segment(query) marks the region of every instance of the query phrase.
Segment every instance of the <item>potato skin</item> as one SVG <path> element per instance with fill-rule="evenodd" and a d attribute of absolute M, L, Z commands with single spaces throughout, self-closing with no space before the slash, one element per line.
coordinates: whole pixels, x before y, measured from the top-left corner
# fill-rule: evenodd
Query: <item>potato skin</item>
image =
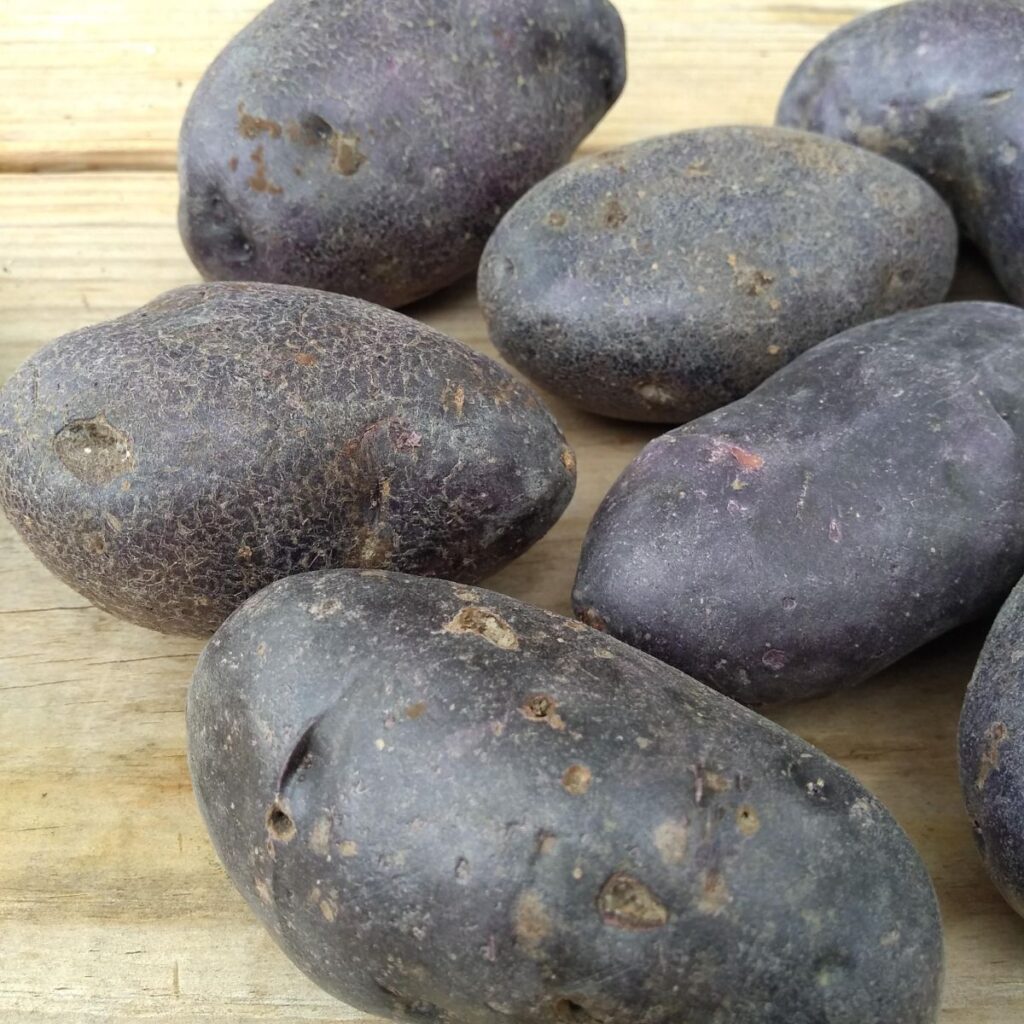
<path fill-rule="evenodd" d="M 479 278 L 480 298 L 495 344 L 508 360 L 548 389 L 592 412 L 629 419 L 678 424 L 741 397 L 805 349 L 861 322 L 944 299 L 956 268 L 957 232 L 952 215 L 937 194 L 921 180 L 893 163 L 819 136 L 774 128 L 709 128 L 652 139 L 569 166 L 532 189 L 503 220 L 485 250 Z"/>
<path fill-rule="evenodd" d="M 960 724 L 960 766 L 962 787 L 967 808 L 973 822 L 976 841 L 993 881 L 1017 913 L 1024 915 L 1024 734 L 1024 584 L 1018 585 L 1001 611 L 987 639 L 966 696 Z"/>
<path fill-rule="evenodd" d="M 817 131 L 869 148 L 922 174 L 950 201 L 966 233 L 984 251 L 1007 293 L 1019 304 L 1024 303 L 1024 67 L 1024 7 L 1014 0 L 917 0 L 866 15 L 835 32 L 809 54 L 789 84 L 778 112 L 778 123 Z"/>
<path fill-rule="evenodd" d="M 573 1020 L 631 1024 L 916 1024 L 935 1020 L 942 963 L 940 923 L 931 884 L 909 841 L 879 803 L 837 765 L 792 735 L 641 653 L 565 618 L 486 591 L 388 573 L 340 571 L 290 577 L 249 600 L 213 637 L 197 667 L 188 702 L 189 758 L 196 794 L 218 854 L 243 895 L 296 964 L 326 990 L 365 1011 L 402 1020 L 446 1020 L 463 1024 Z"/>
<path fill-rule="evenodd" d="M 996 609 L 1024 570 L 1024 312 L 1008 304 L 956 303 L 915 311 L 853 329 L 804 354 L 745 399 L 658 438 L 629 466 L 599 508 L 584 545 L 573 597 L 577 615 L 747 704 L 758 705 L 816 695 L 857 684 L 938 635 Z"/>
<path fill-rule="evenodd" d="M 624 36 L 619 15 L 607 0 L 374 0 L 276 0 L 230 43 L 203 77 L 187 113 L 180 136 L 181 232 L 191 258 L 206 277 L 223 280 L 261 280 L 334 290 L 391 306 L 405 305 L 474 271 L 484 243 L 503 212 L 534 183 L 564 163 L 619 96 L 625 83 Z"/>
<path fill-rule="evenodd" d="M 179 288 L 128 316 L 66 335 L 30 358 L 0 392 L 0 504 L 27 543 L 49 568 L 99 606 L 134 622 L 168 632 L 208 636 L 243 599 L 282 576 L 322 567 L 383 567 L 477 581 L 523 552 L 557 520 L 575 489 L 575 458 L 554 421 L 530 391 L 494 362 L 413 320 L 358 300 L 278 285 L 216 284 Z"/>

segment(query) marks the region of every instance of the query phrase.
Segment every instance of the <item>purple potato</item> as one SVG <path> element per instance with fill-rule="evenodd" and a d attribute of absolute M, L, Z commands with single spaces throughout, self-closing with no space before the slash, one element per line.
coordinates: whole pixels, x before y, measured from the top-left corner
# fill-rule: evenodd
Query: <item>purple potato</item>
<path fill-rule="evenodd" d="M 1024 917 L 1024 584 L 1019 584 L 1000 613 L 982 651 L 976 671 L 968 689 L 960 724 L 960 763 L 962 787 L 968 811 L 972 818 L 976 840 L 991 878 L 1016 912 Z"/>
<path fill-rule="evenodd" d="M 355 299 L 279 285 L 215 284 L 181 288 L 122 318 L 68 334 L 33 356 L 0 391 L 0 505 L 31 548 L 52 571 L 102 608 L 142 625 L 168 632 L 207 635 L 245 598 L 282 576 L 317 568 L 376 567 L 476 581 L 518 556 L 555 523 L 575 490 L 575 460 L 558 427 L 533 394 L 493 361 L 406 317 Z"/>
<path fill-rule="evenodd" d="M 709 128 L 657 138 L 571 165 L 535 187 L 504 219 L 487 246 L 479 278 L 481 302 L 498 351 L 541 385 L 591 412 L 636 420 L 678 424 L 740 398 L 805 349 L 861 322 L 944 299 L 956 268 L 957 234 L 953 217 L 939 196 L 920 179 L 889 161 L 819 136 L 774 128 Z"/>
<path fill-rule="evenodd" d="M 852 329 L 799 357 L 746 398 L 654 440 L 622 475 L 599 508 L 584 545 L 573 597 L 579 616 L 748 705 L 809 697 L 855 685 L 941 634 L 995 610 L 1024 572 L 1024 313 L 1011 305 L 958 302 L 906 313 Z"/>
<path fill-rule="evenodd" d="M 878 801 L 836 764 L 791 734 L 641 653 L 574 622 L 494 593 L 395 574 L 340 571 L 285 579 L 247 602 L 216 634 L 198 663 L 188 702 L 189 759 L 196 795 L 218 855 L 246 900 L 293 962 L 327 991 L 366 1012 L 414 1024 L 928 1024 L 936 1019 L 942 970 L 941 921 L 927 873 L 907 838 Z"/>
<path fill-rule="evenodd" d="M 202 78 L 186 115 L 180 139 L 181 233 L 192 260 L 208 279 L 260 280 L 339 291 L 393 307 L 411 303 L 474 271 L 484 243 L 505 210 L 534 183 L 564 163 L 620 95 L 625 81 L 624 37 L 619 15 L 607 0 L 387 0 L 276 0 L 230 43 Z"/>
<path fill-rule="evenodd" d="M 778 112 L 778 123 L 820 132 L 869 148 L 923 175 L 950 201 L 966 233 L 986 255 L 1002 285 L 1015 303 L 1024 304 L 1024 6 L 1017 0 L 918 0 L 868 14 L 833 33 L 807 57 L 789 84 Z"/>

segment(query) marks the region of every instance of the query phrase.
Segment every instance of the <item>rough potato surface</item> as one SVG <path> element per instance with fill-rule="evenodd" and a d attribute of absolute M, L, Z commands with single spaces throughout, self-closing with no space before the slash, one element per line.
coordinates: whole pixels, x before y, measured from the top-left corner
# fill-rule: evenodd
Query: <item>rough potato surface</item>
<path fill-rule="evenodd" d="M 955 273 L 957 227 L 946 205 L 925 182 L 891 162 L 821 136 L 775 128 L 709 128 L 649 140 L 568 166 L 531 190 L 500 223 L 483 257 L 478 288 L 493 340 L 508 360 L 548 389 L 593 412 L 636 420 L 679 424 L 739 398 L 807 348 L 861 322 L 943 300 Z"/>
<path fill-rule="evenodd" d="M 601 0 L 276 0 L 230 43 L 202 78 L 185 118 L 180 139 L 181 234 L 193 260 L 206 277 L 221 280 L 262 280 L 338 291 L 390 306 L 405 305 L 474 271 L 486 239 L 505 210 L 533 184 L 564 163 L 619 96 L 625 81 L 624 29 L 613 6 Z"/>
<path fill-rule="evenodd" d="M 1018 585 L 1000 614 L 988 638 L 966 696 L 960 727 L 960 763 L 962 787 L 968 811 L 972 818 L 977 842 L 991 877 L 1016 912 L 1024 916 L 1024 585 Z"/>
<path fill-rule="evenodd" d="M 343 571 L 292 577 L 257 595 L 228 620 L 202 655 L 188 700 L 189 756 L 196 793 L 218 854 L 246 899 L 297 965 L 330 992 L 366 1012 L 406 1021 L 670 1024 L 922 1024 L 935 1021 L 942 962 L 939 917 L 929 878 L 904 834 L 879 803 L 835 763 L 783 730 L 645 655 L 578 623 L 479 589 L 386 573 Z"/>
<path fill-rule="evenodd" d="M 573 599 L 578 615 L 748 705 L 802 698 L 854 685 L 949 629 L 994 611 L 1024 572 L 1024 312 L 1010 305 L 961 302 L 910 312 L 853 329 L 807 352 L 746 398 L 654 440 L 622 475 L 598 510 L 584 545 Z"/>
<path fill-rule="evenodd" d="M 531 392 L 496 363 L 406 317 L 354 299 L 277 285 L 214 284 L 181 288 L 124 317 L 64 336 L 29 359 L 0 392 L 0 504 L 25 541 L 50 569 L 105 610 L 159 630 L 208 636 L 243 599 L 285 574 L 342 566 L 379 567 L 476 581 L 522 553 L 558 519 L 575 489 L 575 458 L 554 421 Z"/>
<path fill-rule="evenodd" d="M 789 84 L 778 113 L 778 123 L 821 132 L 873 150 L 922 174 L 951 202 L 966 233 L 984 251 L 1007 293 L 1018 303 L 1024 303 L 1024 6 L 1017 0 L 917 0 L 866 15 L 833 33 L 807 57 Z"/>

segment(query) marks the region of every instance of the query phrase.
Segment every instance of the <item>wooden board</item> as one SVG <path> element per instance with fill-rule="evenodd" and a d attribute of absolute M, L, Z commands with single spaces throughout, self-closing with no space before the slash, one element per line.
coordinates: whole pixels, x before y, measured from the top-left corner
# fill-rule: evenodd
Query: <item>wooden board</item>
<path fill-rule="evenodd" d="M 248 913 L 216 862 L 194 807 L 185 764 L 184 696 L 199 645 L 122 624 L 92 608 L 35 562 L 5 522 L 0 527 L 0 1020 L 6 1022 L 153 1022 L 342 1021 L 361 1017 L 323 994 L 292 968 Z M 260 6 L 250 0 L 88 0 L 5 0 L 0 5 L 0 300 L 0 381 L 41 344 L 67 330 L 124 312 L 169 287 L 195 279 L 175 233 L 174 141 L 183 106 L 206 61 Z M 981 626 L 949 637 L 857 692 L 782 710 L 772 716 L 841 760 L 890 806 L 921 849 L 938 887 L 946 923 L 949 965 L 943 1024 L 1018 1024 L 1024 1017 L 1024 926 L 999 899 L 980 868 L 956 782 L 954 737 L 960 701 L 984 630 Z M 772 3 L 753 0 L 619 0 L 631 40 L 631 80 L 626 97 L 586 147 L 596 149 L 660 131 L 719 122 L 768 122 L 785 79 L 808 47 L 841 22 L 881 3 Z M 593 509 L 615 477 L 654 432 L 584 416 L 552 401 L 579 455 L 580 487 L 570 511 L 549 537 L 490 584 L 521 598 L 565 612 L 579 545 Z M 413 314 L 491 353 L 469 285 L 419 305 Z M 985 271 L 967 268 L 960 294 L 992 294 Z"/>

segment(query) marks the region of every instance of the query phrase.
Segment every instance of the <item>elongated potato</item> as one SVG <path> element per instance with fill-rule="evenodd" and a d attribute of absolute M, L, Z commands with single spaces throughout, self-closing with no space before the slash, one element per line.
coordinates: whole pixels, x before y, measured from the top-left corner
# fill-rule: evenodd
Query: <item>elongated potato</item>
<path fill-rule="evenodd" d="M 228 45 L 204 76 L 188 109 L 180 139 L 181 231 L 187 250 L 204 275 L 213 279 L 262 280 L 339 291 L 391 306 L 406 304 L 473 272 L 486 239 L 505 210 L 534 183 L 565 162 L 618 97 L 626 80 L 623 29 L 615 8 L 603 0 L 276 0 Z"/>
<path fill-rule="evenodd" d="M 821 132 L 869 148 L 922 174 L 951 202 L 967 234 L 983 249 L 1001 283 L 1016 303 L 1024 303 L 1024 63 L 1024 6 L 1017 0 L 917 0 L 868 14 L 832 34 L 807 57 L 789 84 L 778 113 L 778 123 Z"/>
<path fill-rule="evenodd" d="M 753 705 L 810 696 L 854 685 L 947 630 L 994 610 L 1024 572 L 1024 312 L 1008 304 L 958 303 L 917 311 L 858 327 L 806 353 L 745 399 L 654 440 L 619 479 L 596 514 L 584 546 L 573 599 L 579 616 L 737 699 Z"/>
<path fill-rule="evenodd" d="M 569 166 L 535 187 L 506 215 L 486 248 L 479 277 L 480 297 L 494 343 L 507 359 L 546 388 L 593 412 L 635 420 L 681 423 L 741 397 L 807 348 L 859 323 L 944 299 L 952 279 L 957 251 L 957 227 L 946 205 L 925 182 L 889 161 L 819 136 L 774 128 L 708 128 L 649 140 Z"/>
<path fill-rule="evenodd" d="M 557 426 L 532 393 L 492 361 L 406 317 L 354 299 L 276 285 L 222 284 L 181 288 L 125 317 L 62 337 L 30 359 L 0 391 L 0 504 L 27 543 L 49 568 L 99 606 L 132 621 L 164 631 L 208 635 L 246 597 L 284 575 L 327 566 L 387 567 L 476 581 L 521 553 L 556 521 L 574 492 L 575 459 Z"/>
<path fill-rule="evenodd" d="M 928 877 L 906 837 L 878 802 L 837 765 L 792 735 L 651 658 L 575 622 L 482 590 L 386 573 L 342 571 L 292 577 L 255 596 L 224 624 L 200 659 L 188 699 L 189 758 L 197 797 L 217 851 L 242 894 L 295 963 L 326 990 L 368 1012 L 398 1019 L 476 1024 L 553 1021 L 670 1024 L 920 1024 L 936 1020 L 942 961 L 939 917 Z"/>
<path fill-rule="evenodd" d="M 967 809 L 973 820 L 976 840 L 992 879 L 1014 909 L 1024 917 L 1024 584 L 1019 584 L 1003 608 L 987 640 L 966 696 L 960 726 L 960 761 L 962 785 Z"/>

